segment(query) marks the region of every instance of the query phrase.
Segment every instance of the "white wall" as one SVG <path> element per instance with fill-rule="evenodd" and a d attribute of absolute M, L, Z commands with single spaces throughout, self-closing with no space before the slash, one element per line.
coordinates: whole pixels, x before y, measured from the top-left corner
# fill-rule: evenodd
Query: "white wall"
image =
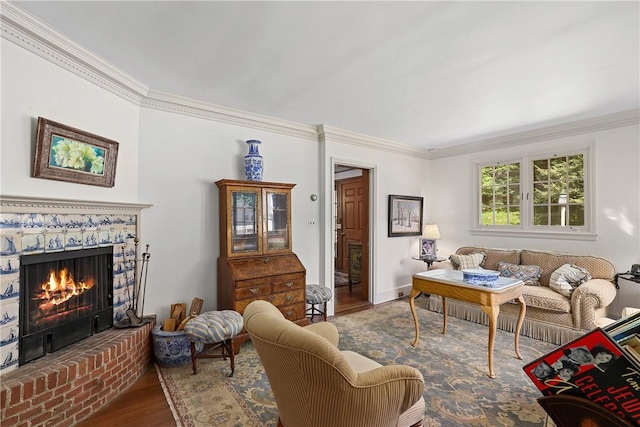
<path fill-rule="evenodd" d="M 410 258 L 418 255 L 418 237 L 388 237 L 388 198 L 390 194 L 424 197 L 425 211 L 424 221 L 428 221 L 429 191 L 429 161 L 414 155 L 396 153 L 380 149 L 372 149 L 353 144 L 334 141 L 329 134 L 323 144 L 323 166 L 326 176 L 331 177 L 334 164 L 357 166 L 371 170 L 370 179 L 371 228 L 370 243 L 370 289 L 372 301 L 376 304 L 397 298 L 398 291 L 402 290 L 406 295 L 410 292 L 411 274 L 425 269 L 425 264 Z M 323 208 L 326 221 L 323 222 L 323 258 L 321 262 L 325 277 L 330 279 L 333 275 L 333 244 L 334 234 L 331 229 L 332 197 L 332 180 L 328 179 L 324 184 L 325 194 L 329 195 Z M 328 305 L 329 314 L 334 312 L 333 298 Z"/>
<path fill-rule="evenodd" d="M 430 211 L 431 219 L 439 225 L 443 237 L 438 243 L 441 255 L 449 255 L 462 245 L 480 245 L 494 247 L 544 249 L 591 254 L 602 256 L 614 262 L 620 272 L 627 271 L 632 263 L 640 262 L 639 234 L 640 220 L 640 201 L 638 197 L 640 184 L 640 170 L 638 166 L 640 157 L 639 128 L 635 125 L 565 138 L 529 144 L 505 150 L 491 151 L 436 160 L 432 161 L 432 183 L 430 187 L 433 198 Z M 546 152 L 572 145 L 593 142 L 595 146 L 594 156 L 596 171 L 595 177 L 596 227 L 598 236 L 596 241 L 585 241 L 533 238 L 521 238 L 471 235 L 473 187 L 473 161 L 524 153 Z"/>
<path fill-rule="evenodd" d="M 1 102 L 2 122 L 0 152 L 0 194 L 9 195 L 75 199 L 98 201 L 138 202 L 138 107 L 57 66 L 2 38 L 0 43 L 2 75 L 1 84 L 2 97 Z M 120 142 L 114 188 L 108 188 L 35 178 L 31 178 L 31 170 L 36 134 L 38 116 L 39 116 Z"/>
<path fill-rule="evenodd" d="M 292 183 L 296 184 L 292 191 L 292 224 L 293 250 L 307 270 L 307 283 L 318 283 L 319 267 L 319 227 L 308 228 L 308 220 L 313 219 L 317 224 L 319 216 L 319 203 L 310 200 L 310 194 L 320 194 L 318 175 L 318 142 L 174 114 L 144 109 L 141 113 L 140 154 L 140 198 L 155 206 L 143 212 L 143 244 L 150 244 L 151 258 L 148 281 L 149 296 L 144 311 L 157 313 L 160 319 L 168 317 L 171 303 L 184 302 L 189 304 L 195 296 L 204 299 L 204 310 L 217 309 L 217 259 L 219 255 L 219 232 L 218 189 L 215 182 L 221 179 L 245 179 L 243 168 L 244 156 L 248 151 L 246 140 L 257 139 L 262 141 L 259 150 L 264 159 L 263 181 Z"/>

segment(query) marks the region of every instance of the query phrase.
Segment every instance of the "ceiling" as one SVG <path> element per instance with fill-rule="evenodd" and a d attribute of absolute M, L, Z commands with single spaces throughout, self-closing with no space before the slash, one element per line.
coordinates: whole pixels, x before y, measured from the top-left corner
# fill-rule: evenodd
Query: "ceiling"
<path fill-rule="evenodd" d="M 61 33 L 155 91 L 166 92 L 210 103 L 307 125 L 319 124 L 427 149 L 468 143 L 507 134 L 640 108 L 640 2 L 554 1 L 521 2 L 515 1 L 314 2 L 124 1 L 14 1 L 10 2 L 57 29 Z"/>

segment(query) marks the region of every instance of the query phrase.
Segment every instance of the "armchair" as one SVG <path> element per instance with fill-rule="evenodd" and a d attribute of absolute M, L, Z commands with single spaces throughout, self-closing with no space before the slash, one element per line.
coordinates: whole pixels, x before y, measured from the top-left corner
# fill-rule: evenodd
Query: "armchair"
<path fill-rule="evenodd" d="M 257 300 L 250 303 L 244 311 L 244 325 L 263 364 L 279 410 L 278 426 L 295 427 L 299 426 L 308 427 L 371 426 L 390 427 L 421 426 L 424 418 L 425 402 L 423 397 L 424 381 L 422 374 L 415 368 L 402 365 L 384 366 L 355 352 L 338 350 L 339 335 L 335 325 L 326 321 L 302 327 L 286 319 L 278 309 L 267 301 Z"/>

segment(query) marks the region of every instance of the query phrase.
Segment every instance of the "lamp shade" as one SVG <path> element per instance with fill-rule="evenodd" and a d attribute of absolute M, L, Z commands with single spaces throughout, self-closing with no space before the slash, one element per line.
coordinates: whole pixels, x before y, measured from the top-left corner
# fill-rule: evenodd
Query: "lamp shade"
<path fill-rule="evenodd" d="M 423 233 L 423 238 L 427 239 L 436 240 L 441 239 L 441 235 L 437 224 L 427 224 L 424 226 Z"/>

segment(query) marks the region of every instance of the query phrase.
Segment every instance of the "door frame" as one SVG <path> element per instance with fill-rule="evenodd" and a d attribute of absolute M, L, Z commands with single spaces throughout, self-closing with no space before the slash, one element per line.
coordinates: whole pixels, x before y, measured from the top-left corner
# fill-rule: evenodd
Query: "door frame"
<path fill-rule="evenodd" d="M 334 207 L 337 202 L 334 190 L 335 172 L 336 165 L 349 166 L 362 169 L 367 169 L 369 173 L 369 182 L 368 187 L 369 203 L 368 214 L 369 218 L 368 235 L 369 247 L 367 259 L 368 263 L 367 274 L 369 282 L 369 290 L 368 301 L 373 304 L 375 299 L 377 285 L 375 279 L 376 266 L 374 262 L 375 256 L 375 224 L 377 224 L 376 211 L 377 201 L 376 197 L 377 179 L 377 165 L 351 159 L 340 158 L 331 156 L 324 182 L 325 188 L 325 194 L 323 210 L 324 212 L 322 224 L 324 238 L 322 264 L 324 268 L 324 282 L 331 288 L 332 298 L 327 305 L 327 315 L 334 315 L 334 297 L 335 289 L 334 285 L 335 267 L 334 261 L 336 240 L 334 211 Z"/>

